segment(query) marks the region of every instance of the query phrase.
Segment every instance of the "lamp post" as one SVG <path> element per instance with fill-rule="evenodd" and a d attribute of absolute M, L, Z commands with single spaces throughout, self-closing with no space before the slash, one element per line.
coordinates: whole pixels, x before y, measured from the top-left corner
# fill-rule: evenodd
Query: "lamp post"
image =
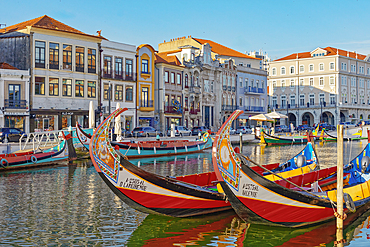
<path fill-rule="evenodd" d="M 111 113 L 111 84 L 109 84 L 108 94 L 109 106 L 108 105 L 109 109 L 109 116 Z"/>

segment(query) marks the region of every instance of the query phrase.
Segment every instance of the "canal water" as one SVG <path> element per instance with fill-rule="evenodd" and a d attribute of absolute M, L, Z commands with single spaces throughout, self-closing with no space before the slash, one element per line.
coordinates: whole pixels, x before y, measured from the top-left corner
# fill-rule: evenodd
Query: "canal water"
<path fill-rule="evenodd" d="M 0 173 L 0 246 L 158 246 L 162 247 L 171 246 L 334 246 L 336 230 L 334 221 L 321 225 L 308 228 L 296 229 L 263 226 L 244 223 L 231 211 L 215 215 L 180 219 L 162 216 L 147 215 L 130 208 L 115 195 L 100 178 L 89 160 L 84 160 L 69 164 L 65 163 L 50 167 Z M 163 175 L 173 176 L 212 171 L 211 152 L 151 159 L 131 160 L 135 164 L 148 171 Z M 257 145 L 243 146 L 243 153 L 260 164 L 264 164 L 284 161 L 301 151 L 304 146 L 300 145 L 273 147 L 265 147 Z M 344 230 L 345 245 L 354 246 L 370 246 L 370 211 L 351 220 Z M 321 167 L 336 166 L 336 143 L 320 143 L 315 144 Z M 346 163 L 363 149 L 367 141 L 345 143 L 344 161 Z"/>

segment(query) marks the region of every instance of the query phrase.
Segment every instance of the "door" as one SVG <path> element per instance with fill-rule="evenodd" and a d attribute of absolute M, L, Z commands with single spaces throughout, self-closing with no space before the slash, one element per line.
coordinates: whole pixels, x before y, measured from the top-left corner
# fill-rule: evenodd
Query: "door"
<path fill-rule="evenodd" d="M 13 108 L 20 108 L 20 89 L 21 89 L 19 84 L 9 84 L 8 90 L 8 94 L 9 106 Z"/>

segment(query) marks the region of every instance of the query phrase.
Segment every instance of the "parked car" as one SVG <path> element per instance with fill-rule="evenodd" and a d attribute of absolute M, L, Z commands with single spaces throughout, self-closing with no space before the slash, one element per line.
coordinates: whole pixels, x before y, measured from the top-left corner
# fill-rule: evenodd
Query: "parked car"
<path fill-rule="evenodd" d="M 322 123 L 321 125 L 320 123 L 319 129 L 321 132 L 322 128 L 325 128 L 325 130 L 336 130 L 336 127 L 333 125 L 328 124 L 326 123 Z"/>
<path fill-rule="evenodd" d="M 236 134 L 241 134 L 239 133 L 246 134 L 251 134 L 252 132 L 251 128 L 248 126 L 239 126 L 236 130 Z"/>
<path fill-rule="evenodd" d="M 4 128 L 0 128 L 0 141 L 4 143 L 5 141 L 12 142 L 18 142 L 20 138 L 25 132 L 17 128 L 3 127 Z"/>
<path fill-rule="evenodd" d="M 192 132 L 184 126 L 175 126 L 174 133 L 175 131 L 175 136 L 190 136 Z M 170 127 L 167 131 L 167 135 L 170 136 L 171 134 L 171 129 Z"/>
<path fill-rule="evenodd" d="M 163 136 L 163 133 L 161 131 L 157 131 L 155 128 L 148 126 L 144 127 L 137 127 L 133 129 L 132 133 L 131 133 L 133 137 L 149 137 L 151 136 L 156 137 L 158 133 L 159 136 Z"/>
<path fill-rule="evenodd" d="M 230 128 L 230 135 L 232 135 L 236 134 L 236 130 L 232 128 Z"/>
<path fill-rule="evenodd" d="M 298 131 L 300 131 L 313 130 L 315 128 L 308 125 L 299 125 L 297 128 Z"/>
<path fill-rule="evenodd" d="M 208 131 L 209 129 L 207 127 L 203 126 L 196 126 L 198 127 L 193 127 L 191 131 L 192 135 L 198 135 L 198 133 L 204 134 L 203 133 Z"/>
<path fill-rule="evenodd" d="M 339 124 L 344 126 L 344 128 L 350 128 L 355 127 L 357 126 L 353 123 L 349 122 L 342 122 Z"/>
<path fill-rule="evenodd" d="M 356 127 L 360 126 L 361 124 L 361 126 L 366 125 L 370 125 L 370 121 L 366 121 L 363 120 L 359 121 L 356 125 Z"/>
<path fill-rule="evenodd" d="M 275 128 L 275 132 L 289 132 L 289 127 L 285 125 L 277 125 Z"/>

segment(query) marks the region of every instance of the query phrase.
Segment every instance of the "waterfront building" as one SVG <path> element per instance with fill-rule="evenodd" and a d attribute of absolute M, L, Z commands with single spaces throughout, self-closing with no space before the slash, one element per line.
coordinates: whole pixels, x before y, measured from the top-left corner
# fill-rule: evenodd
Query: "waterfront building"
<path fill-rule="evenodd" d="M 184 76 L 184 66 L 180 62 L 176 56 L 169 53 L 156 53 L 155 56 L 155 92 L 154 96 L 155 100 L 155 128 L 165 133 L 166 133 L 171 124 L 175 124 L 176 126 L 183 125 L 183 116 L 184 112 L 188 112 L 188 108 L 185 107 L 188 103 L 188 97 L 184 97 L 183 90 L 185 87 L 183 78 Z"/>
<path fill-rule="evenodd" d="M 155 127 L 154 116 L 154 100 L 155 60 L 155 52 L 154 48 L 150 45 L 146 44 L 139 45 L 136 50 L 136 56 L 137 85 L 136 84 L 137 91 L 136 96 L 137 118 L 136 122 L 138 125 L 136 126 L 150 126 Z"/>
<path fill-rule="evenodd" d="M 295 126 L 303 124 L 307 124 L 311 126 L 315 123 L 322 122 L 336 125 L 342 122 L 350 121 L 355 122 L 370 119 L 370 65 L 369 56 L 364 55 L 331 47 L 321 48 L 319 47 L 311 51 L 299 53 L 295 53 L 271 62 L 268 80 L 270 101 L 270 110 L 275 110 L 288 115 L 288 123 L 293 123 Z"/>
<path fill-rule="evenodd" d="M 177 57 L 181 64 L 185 66 L 184 73 L 185 80 L 184 84 L 189 83 L 187 88 L 185 85 L 183 92 L 185 97 L 188 97 L 189 112 L 184 112 L 184 125 L 190 128 L 196 126 L 205 125 L 215 131 L 220 128 L 222 123 L 228 118 L 233 111 L 239 108 L 245 109 L 246 104 L 254 107 L 249 109 L 248 115 L 243 115 L 242 118 L 247 119 L 249 116 L 261 113 L 260 108 L 253 108 L 256 106 L 261 107 L 262 103 L 267 105 L 266 94 L 266 87 L 267 75 L 260 67 L 260 58 L 252 57 L 229 48 L 209 40 L 194 38 L 190 36 L 175 39 L 159 44 L 159 53 L 171 53 Z M 248 76 L 252 76 L 256 71 L 259 83 L 258 86 L 265 89 L 262 94 L 256 89 L 257 93 L 251 92 L 254 96 L 254 99 L 258 98 L 258 105 L 255 105 L 257 100 L 249 101 L 243 100 L 241 106 L 237 94 L 245 94 L 245 86 L 243 86 L 243 92 L 237 92 L 237 88 L 236 84 L 239 71 L 240 67 L 240 75 L 243 79 Z M 255 88 L 258 84 L 254 84 L 251 88 Z M 259 82 L 264 81 L 264 85 Z M 265 100 L 260 100 L 261 96 Z M 261 108 L 266 109 L 266 105 Z M 186 108 L 186 102 L 184 102 Z"/>
<path fill-rule="evenodd" d="M 122 43 L 105 40 L 102 40 L 101 44 L 102 68 L 101 77 L 102 75 L 102 113 L 103 117 L 106 117 L 116 109 L 117 103 L 122 107 L 129 108 L 121 116 L 121 126 L 127 131 L 132 131 L 136 126 L 136 46 Z"/>
<path fill-rule="evenodd" d="M 100 85 L 99 68 L 99 57 L 100 43 L 104 38 L 100 35 L 92 35 L 84 33 L 45 15 L 37 18 L 0 29 L 0 62 L 5 62 L 19 69 L 30 71 L 29 90 L 29 100 L 27 104 L 30 110 L 30 131 L 62 129 L 74 125 L 76 120 L 86 128 L 88 124 L 88 116 L 89 102 L 93 101 L 95 106 L 100 105 L 99 92 Z"/>
<path fill-rule="evenodd" d="M 0 62 L 0 91 L 2 92 L 0 95 L 0 127 L 9 127 L 18 128 L 26 132 L 29 132 L 29 108 L 28 104 L 29 100 L 29 82 L 30 78 L 28 70 L 20 70 L 4 62 Z"/>

